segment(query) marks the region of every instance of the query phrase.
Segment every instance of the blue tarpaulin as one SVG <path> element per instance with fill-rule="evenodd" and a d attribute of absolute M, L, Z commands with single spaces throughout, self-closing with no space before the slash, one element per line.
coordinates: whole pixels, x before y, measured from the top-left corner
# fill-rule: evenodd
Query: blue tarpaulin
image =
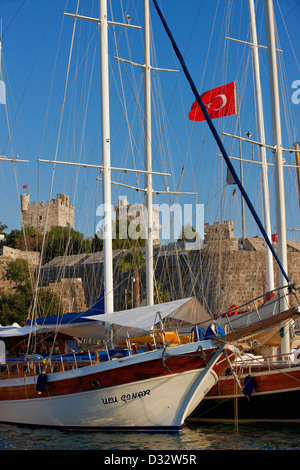
<path fill-rule="evenodd" d="M 100 315 L 105 313 L 104 308 L 104 298 L 103 293 L 95 304 L 88 310 L 76 313 L 66 313 L 62 315 L 58 315 L 54 316 L 44 317 L 36 319 L 35 324 L 40 325 L 60 325 L 81 322 L 89 322 L 94 320 L 91 318 L 82 318 L 87 316 Z M 27 320 L 26 325 L 27 326 L 31 324 L 31 320 Z"/>
<path fill-rule="evenodd" d="M 204 327 L 200 326 L 196 327 L 195 325 L 192 329 L 191 333 L 193 334 L 194 332 L 194 342 L 199 341 L 200 341 L 204 340 L 206 329 Z"/>
<path fill-rule="evenodd" d="M 206 331 L 204 338 L 205 340 L 210 339 L 217 337 L 219 337 L 225 335 L 225 334 L 224 330 L 217 324 L 216 323 L 209 325 L 209 326 Z"/>

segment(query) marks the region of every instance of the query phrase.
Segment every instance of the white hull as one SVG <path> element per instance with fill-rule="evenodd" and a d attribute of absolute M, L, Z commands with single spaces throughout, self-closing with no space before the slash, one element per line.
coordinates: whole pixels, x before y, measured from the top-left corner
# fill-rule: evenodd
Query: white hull
<path fill-rule="evenodd" d="M 48 396 L 43 395 L 37 398 L 8 400 L 0 401 L 0 418 L 1 422 L 61 428 L 122 429 L 179 430 L 186 419 L 199 404 L 208 392 L 218 382 L 218 375 L 213 369 L 223 352 L 223 346 L 213 354 L 207 367 L 199 368 L 136 381 L 125 384 L 81 392 L 76 390 L 72 393 L 62 395 Z M 162 357 L 162 349 L 148 353 L 126 358 L 122 363 L 122 370 L 127 364 L 140 363 L 140 367 L 146 367 L 147 357 Z M 64 377 L 67 381 L 75 376 L 84 377 L 90 368 L 85 367 L 72 371 L 49 375 L 49 383 Z M 168 355 L 176 355 L 176 351 L 183 350 L 188 353 L 196 350 L 199 343 L 191 343 L 186 345 L 172 348 Z M 91 367 L 96 370 L 102 367 L 116 369 L 116 375 L 119 361 L 111 361 Z M 5 380 L 5 385 L 9 388 L 13 385 L 24 384 L 24 379 Z M 26 379 L 26 383 L 34 384 L 37 376 Z"/>
<path fill-rule="evenodd" d="M 54 397 L 0 402 L 0 418 L 2 422 L 15 423 L 31 425 L 76 428 L 157 428 L 180 429 L 186 416 L 192 412 L 212 386 L 217 382 L 218 378 L 212 369 L 208 374 L 204 369 L 177 374 L 110 388 L 75 394 Z"/>

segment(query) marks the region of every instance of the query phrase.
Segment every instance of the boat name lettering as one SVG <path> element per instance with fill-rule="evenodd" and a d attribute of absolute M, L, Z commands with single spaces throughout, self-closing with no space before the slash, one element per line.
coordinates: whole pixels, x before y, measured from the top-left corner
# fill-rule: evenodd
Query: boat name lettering
<path fill-rule="evenodd" d="M 117 397 L 110 397 L 108 398 L 102 399 L 103 404 L 109 404 L 116 403 L 118 402 Z"/>
<path fill-rule="evenodd" d="M 137 398 L 141 398 L 147 396 L 145 395 L 150 395 L 150 391 L 148 388 L 147 390 L 143 390 L 138 392 L 134 392 L 126 394 L 123 394 L 120 399 L 124 402 L 126 403 L 126 402 Z M 118 403 L 118 399 L 115 395 L 115 397 L 102 398 L 102 401 L 104 405 L 109 404 Z"/>
<path fill-rule="evenodd" d="M 149 390 L 145 390 L 122 395 L 121 398 L 122 401 L 125 402 L 138 398 L 141 398 L 147 395 L 150 395 L 150 390 L 148 389 Z"/>

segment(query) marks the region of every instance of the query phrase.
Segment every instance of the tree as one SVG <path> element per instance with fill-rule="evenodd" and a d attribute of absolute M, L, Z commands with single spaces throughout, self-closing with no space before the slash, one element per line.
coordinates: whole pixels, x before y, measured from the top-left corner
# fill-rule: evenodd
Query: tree
<path fill-rule="evenodd" d="M 16 322 L 23 325 L 28 317 L 31 308 L 34 303 L 34 295 L 37 295 L 36 310 L 37 317 L 49 315 L 54 315 L 62 313 L 59 299 L 56 295 L 51 293 L 46 288 L 39 288 L 36 294 L 32 285 L 31 280 L 33 280 L 33 272 L 31 272 L 27 261 L 22 259 L 19 259 L 9 262 L 6 269 L 6 278 L 14 283 L 14 287 L 12 287 L 12 293 L 6 293 L 2 292 L 0 295 L 0 324 L 4 325 L 8 325 Z"/>
<path fill-rule="evenodd" d="M 50 232 L 47 233 L 43 256 L 43 262 L 45 263 L 58 256 L 64 256 L 83 253 L 90 253 L 91 251 L 92 243 L 90 239 L 85 240 L 83 234 L 78 231 L 73 230 L 66 227 L 56 226 L 52 226 Z"/>
<path fill-rule="evenodd" d="M 24 283 L 29 285 L 30 272 L 28 262 L 25 260 L 21 259 L 17 259 L 13 261 L 12 261 L 7 264 L 6 271 L 6 277 L 7 279 L 12 281 L 12 282 L 16 283 L 16 288 L 19 289 Z"/>
<path fill-rule="evenodd" d="M 165 290 L 164 292 L 162 289 L 162 284 L 155 281 L 154 296 L 154 302 L 155 304 L 164 303 L 170 301 L 170 297 L 169 292 Z"/>
<path fill-rule="evenodd" d="M 103 240 L 96 235 L 98 234 L 95 234 L 91 241 L 91 252 L 93 253 L 101 251 L 103 251 Z"/>
<path fill-rule="evenodd" d="M 25 322 L 28 315 L 28 308 L 29 308 L 27 296 L 19 292 L 12 294 L 3 292 L 0 296 L 0 324 L 3 326 L 10 325 L 15 322 L 23 326 Z"/>
<path fill-rule="evenodd" d="M 21 231 L 16 229 L 12 230 L 8 235 L 7 233 L 5 240 L 3 244 L 12 248 L 21 250 L 22 251 L 28 250 L 29 251 L 40 251 L 42 247 L 42 242 L 43 238 L 41 234 L 37 230 L 35 227 L 28 227 Z"/>
<path fill-rule="evenodd" d="M 83 234 L 78 231 L 65 227 L 57 226 L 52 226 L 50 231 L 46 235 L 43 253 L 43 264 L 58 256 L 85 253 L 90 253 L 92 249 L 92 242 L 89 238 L 85 240 Z M 28 227 L 21 231 L 16 229 L 15 229 L 10 232 L 2 244 L 23 251 L 33 251 L 42 252 L 44 236 L 43 234 L 39 233 L 35 227 Z"/>
<path fill-rule="evenodd" d="M 118 265 L 120 269 L 121 273 L 133 272 L 133 294 L 134 306 L 137 307 L 140 305 L 140 279 L 139 270 L 145 268 L 145 259 L 143 253 L 139 250 L 134 248 L 129 251 L 119 260 Z"/>
<path fill-rule="evenodd" d="M 3 225 L 1 221 L 0 223 L 0 233 L 5 235 L 4 230 L 5 230 L 9 227 L 8 226 L 4 224 Z"/>

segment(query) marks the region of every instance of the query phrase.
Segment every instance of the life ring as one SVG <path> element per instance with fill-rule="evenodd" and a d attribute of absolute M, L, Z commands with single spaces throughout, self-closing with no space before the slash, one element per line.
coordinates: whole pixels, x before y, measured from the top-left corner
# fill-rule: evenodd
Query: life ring
<path fill-rule="evenodd" d="M 238 306 L 234 304 L 235 305 L 232 305 L 229 309 L 228 316 L 232 316 L 237 314 L 238 312 Z"/>

